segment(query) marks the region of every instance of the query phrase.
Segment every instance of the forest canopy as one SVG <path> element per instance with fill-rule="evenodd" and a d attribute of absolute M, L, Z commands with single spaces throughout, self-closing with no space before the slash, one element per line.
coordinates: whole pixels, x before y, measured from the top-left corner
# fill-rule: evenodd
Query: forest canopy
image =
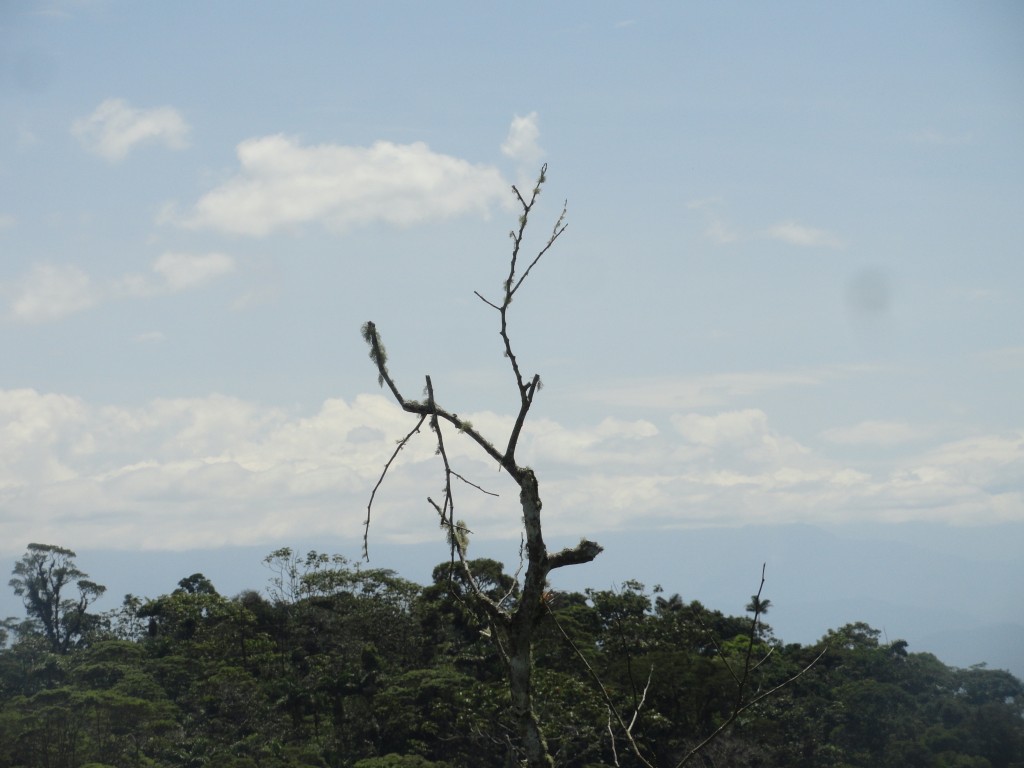
<path fill-rule="evenodd" d="M 466 590 L 448 561 L 436 566 L 431 584 L 420 585 L 338 555 L 277 549 L 265 558 L 269 582 L 228 598 L 201 573 L 186 575 L 165 594 L 149 598 L 126 594 L 119 608 L 94 614 L 91 601 L 105 589 L 76 568 L 73 550 L 34 544 L 12 570 L 11 588 L 24 599 L 25 616 L 5 619 L 0 657 L 0 766 L 226 766 L 235 768 L 505 766 L 520 760 L 500 663 L 479 619 L 462 599 Z M 814 645 L 787 644 L 759 621 L 754 641 L 760 659 L 750 684 L 765 691 L 821 658 L 789 685 L 750 709 L 698 757 L 695 764 L 741 766 L 898 766 L 996 768 L 1024 766 L 1024 685 L 1009 673 L 980 666 L 956 670 L 898 640 L 883 643 L 880 631 L 857 621 L 832 629 Z M 732 710 L 730 663 L 748 652 L 751 613 L 730 616 L 661 589 L 630 580 L 615 588 L 550 594 L 536 649 L 536 697 L 540 720 L 557 765 L 578 768 L 637 764 L 621 737 L 611 738 L 608 708 L 572 646 L 592 665 L 622 712 L 637 712 L 632 735 L 658 766 L 675 766 L 686 752 L 720 725 Z M 519 596 L 515 578 L 494 560 L 473 560 L 473 572 L 496 595 Z M 771 609 L 762 596 L 761 614 Z"/>

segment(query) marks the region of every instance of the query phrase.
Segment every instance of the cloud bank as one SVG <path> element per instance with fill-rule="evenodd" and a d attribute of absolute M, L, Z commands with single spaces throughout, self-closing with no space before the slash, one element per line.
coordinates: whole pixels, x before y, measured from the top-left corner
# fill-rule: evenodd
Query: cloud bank
<path fill-rule="evenodd" d="M 101 406 L 63 395 L 23 389 L 0 391 L 0 538 L 14 552 L 33 540 L 83 547 L 177 549 L 235 544 L 271 544 L 319 534 L 359 540 L 369 495 L 398 438 L 410 429 L 409 416 L 380 394 L 325 401 L 316 413 L 301 413 L 224 396 L 154 400 L 140 407 Z M 594 535 L 623 528 L 649 528 L 714 524 L 928 520 L 970 524 L 1024 519 L 1024 430 L 933 442 L 885 467 L 838 460 L 772 428 L 768 414 L 757 409 L 676 411 L 654 420 L 605 419 L 594 425 L 570 426 L 548 418 L 533 422 L 523 434 L 519 459 L 539 469 L 549 534 Z M 423 436 L 403 451 L 375 503 L 374 535 L 400 541 L 438 538 L 437 522 L 424 498 L 437 488 L 439 467 L 430 438 Z M 446 449 L 462 473 L 502 496 L 497 501 L 463 485 L 458 488 L 457 507 L 479 536 L 518 539 L 517 495 L 511 481 L 484 460 L 468 438 L 450 435 Z M 512 415 L 483 412 L 468 416 L 487 435 L 511 427 Z M 837 438 L 863 440 L 874 427 L 862 425 Z M 892 436 L 876 429 L 882 442 Z"/>

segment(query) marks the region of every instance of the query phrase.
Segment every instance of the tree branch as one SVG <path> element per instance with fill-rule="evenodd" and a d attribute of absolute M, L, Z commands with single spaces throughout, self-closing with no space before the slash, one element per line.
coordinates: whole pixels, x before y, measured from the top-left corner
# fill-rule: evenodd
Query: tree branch
<path fill-rule="evenodd" d="M 564 549 L 548 557 L 548 569 L 552 570 L 570 565 L 576 565 L 591 562 L 603 551 L 603 547 L 595 542 L 583 538 L 575 547 Z"/>
<path fill-rule="evenodd" d="M 599 676 L 582 652 L 566 632 L 560 623 L 549 605 L 545 604 L 548 612 L 559 632 L 575 654 L 583 664 L 589 675 L 597 686 L 608 709 L 610 716 L 614 718 L 625 735 L 636 758 L 647 768 L 656 768 L 653 764 L 645 758 L 632 734 L 632 725 L 627 726 Z M 614 753 L 614 733 L 609 723 L 609 730 L 612 736 L 613 748 Z"/>
<path fill-rule="evenodd" d="M 459 430 L 472 438 L 476 443 L 514 478 L 518 476 L 518 469 L 513 462 L 506 461 L 506 457 L 475 429 L 470 422 L 460 419 L 457 414 L 451 413 L 435 403 L 424 403 L 404 398 L 399 391 L 386 366 L 386 355 L 375 324 L 369 321 L 363 325 L 363 335 L 370 347 L 370 356 L 378 370 L 378 380 L 381 385 L 387 384 L 396 401 L 404 411 L 426 417 L 436 417 L 449 422 Z"/>
<path fill-rule="evenodd" d="M 394 451 L 386 464 L 371 493 L 367 508 L 366 517 L 364 525 L 363 550 L 364 559 L 369 561 L 368 548 L 368 537 L 371 518 L 371 512 L 372 506 L 375 496 L 392 464 L 395 460 L 400 452 L 406 445 L 414 434 L 418 433 L 421 426 L 426 418 L 424 414 L 409 433 L 399 441 Z"/>
<path fill-rule="evenodd" d="M 812 668 L 825 654 L 828 650 L 827 645 L 810 663 L 798 672 L 781 683 L 755 697 L 733 711 L 729 718 L 724 722 L 711 734 L 690 750 L 675 767 L 680 768 L 688 762 L 705 748 L 736 720 L 738 716 L 751 707 L 759 703 L 800 678 Z"/>
<path fill-rule="evenodd" d="M 554 227 L 551 235 L 549 239 L 513 286 L 509 292 L 509 300 L 516 293 L 532 269 L 552 246 L 568 226 L 565 220 L 567 213 L 567 201 L 564 202 L 562 211 Z"/>

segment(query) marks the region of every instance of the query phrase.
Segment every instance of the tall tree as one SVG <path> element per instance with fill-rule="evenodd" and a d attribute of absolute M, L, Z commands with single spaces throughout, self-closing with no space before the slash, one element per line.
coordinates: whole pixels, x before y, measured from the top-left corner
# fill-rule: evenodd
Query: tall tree
<path fill-rule="evenodd" d="M 75 564 L 75 551 L 52 545 L 30 543 L 23 557 L 15 564 L 9 584 L 17 595 L 22 597 L 28 617 L 37 624 L 55 652 L 64 654 L 84 637 L 85 633 L 94 625 L 98 617 L 88 613 L 88 609 L 107 589 L 92 581 Z M 77 597 L 68 597 L 67 593 L 72 587 L 77 588 Z"/>
<path fill-rule="evenodd" d="M 444 493 L 441 503 L 427 498 L 449 536 L 453 564 L 457 564 L 469 588 L 465 597 L 487 619 L 490 636 L 504 665 L 511 701 L 511 707 L 529 768 L 552 767 L 553 762 L 533 704 L 533 644 L 538 626 L 548 610 L 544 592 L 548 575 L 555 568 L 590 562 L 603 550 L 597 543 L 584 539 L 574 547 L 550 554 L 543 536 L 540 487 L 534 470 L 517 462 L 516 453 L 522 430 L 541 385 L 540 375 L 525 376 L 513 348 L 508 325 L 510 304 L 530 273 L 566 229 L 564 207 L 548 238 L 527 266 L 521 252 L 529 218 L 547 177 L 545 164 L 532 191 L 525 198 L 515 186 L 511 187 L 521 211 L 517 228 L 511 232 L 512 253 L 500 300 L 492 301 L 476 293 L 483 302 L 498 313 L 501 339 L 518 395 L 518 412 L 510 433 L 499 443 L 489 440 L 467 420 L 438 404 L 430 375 L 425 376 L 425 400 L 405 399 L 389 372 L 384 346 L 374 322 L 367 322 L 362 330 L 378 373 L 379 385 L 386 385 L 402 409 L 418 417 L 414 428 L 402 439 L 380 477 L 382 481 L 398 453 L 426 423 L 430 426 L 443 467 Z M 527 567 L 521 592 L 514 600 L 491 596 L 478 580 L 466 556 L 469 528 L 455 517 L 453 480 L 466 480 L 451 467 L 445 445 L 445 427 L 466 435 L 511 478 L 518 488 L 523 520 Z M 367 509 L 367 529 L 376 488 Z"/>

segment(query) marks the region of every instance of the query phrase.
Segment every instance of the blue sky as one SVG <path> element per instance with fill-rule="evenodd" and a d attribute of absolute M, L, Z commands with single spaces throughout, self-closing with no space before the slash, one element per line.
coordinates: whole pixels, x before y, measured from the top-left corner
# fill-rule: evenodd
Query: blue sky
<path fill-rule="evenodd" d="M 499 290 L 516 215 L 509 190 L 549 162 L 549 180 L 533 219 L 532 248 L 540 245 L 567 199 L 569 228 L 517 298 L 510 320 L 520 362 L 545 380 L 520 455 L 539 471 L 552 535 L 614 541 L 615 531 L 651 532 L 695 526 L 872 524 L 923 523 L 972 527 L 1024 522 L 1024 266 L 1024 9 L 1017 3 L 570 3 L 507 6 L 467 4 L 81 2 L 7 2 L 0 11 L 0 547 L 14 557 L 32 540 L 86 549 L 167 550 L 285 544 L 314 536 L 355 553 L 369 491 L 407 420 L 379 389 L 358 329 L 376 320 L 389 350 L 394 375 L 411 395 L 431 373 L 439 401 L 495 434 L 510 424 L 516 397 L 491 311 L 472 294 Z M 379 499 L 373 535 L 385 542 L 419 542 L 439 537 L 425 497 L 440 481 L 426 440 L 406 452 Z M 463 472 L 504 496 L 497 502 L 463 491 L 457 502 L 478 539 L 518 543 L 515 492 L 466 445 L 454 443 Z"/>

